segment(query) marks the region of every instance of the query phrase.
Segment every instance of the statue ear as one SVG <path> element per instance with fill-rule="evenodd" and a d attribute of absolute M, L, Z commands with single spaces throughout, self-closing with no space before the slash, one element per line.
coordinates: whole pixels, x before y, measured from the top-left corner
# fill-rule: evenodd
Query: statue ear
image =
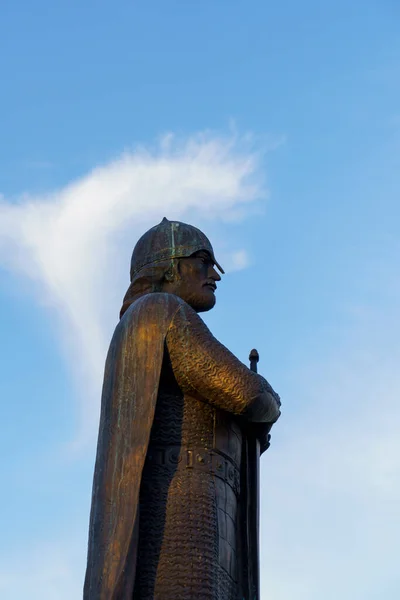
<path fill-rule="evenodd" d="M 168 282 L 173 282 L 179 279 L 180 279 L 180 273 L 179 260 L 172 260 L 170 266 L 166 272 L 164 276 L 164 279 Z"/>
<path fill-rule="evenodd" d="M 173 282 L 175 278 L 171 268 L 165 273 L 164 278 L 167 282 Z"/>

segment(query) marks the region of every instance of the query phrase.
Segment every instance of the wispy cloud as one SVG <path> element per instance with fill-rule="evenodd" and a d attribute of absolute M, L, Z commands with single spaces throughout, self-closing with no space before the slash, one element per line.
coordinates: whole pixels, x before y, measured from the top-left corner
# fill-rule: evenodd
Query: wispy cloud
<path fill-rule="evenodd" d="M 105 352 L 123 294 L 128 284 L 129 256 L 139 235 L 164 217 L 186 220 L 199 224 L 229 220 L 241 206 L 260 198 L 263 192 L 258 170 L 256 154 L 251 150 L 249 140 L 240 140 L 237 136 L 221 137 L 208 134 L 178 140 L 172 135 L 165 136 L 156 147 L 149 149 L 142 147 L 128 152 L 59 190 L 37 197 L 25 195 L 16 202 L 9 202 L 4 198 L 0 203 L 0 263 L 33 282 L 37 298 L 51 309 L 57 317 L 64 346 L 73 357 L 71 363 L 80 382 L 85 381 L 85 401 L 83 405 L 83 437 L 95 430 Z M 243 249 L 233 248 L 232 269 L 244 268 L 248 264 Z"/>
<path fill-rule="evenodd" d="M 244 269 L 250 265 L 250 259 L 248 254 L 246 250 L 240 250 L 232 252 L 229 260 L 226 267 L 228 271 L 238 271 Z"/>

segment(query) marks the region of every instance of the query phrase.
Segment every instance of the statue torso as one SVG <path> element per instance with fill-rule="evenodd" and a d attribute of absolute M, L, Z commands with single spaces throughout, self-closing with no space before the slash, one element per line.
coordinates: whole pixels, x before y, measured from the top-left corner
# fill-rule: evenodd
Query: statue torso
<path fill-rule="evenodd" d="M 182 392 L 175 379 L 166 353 L 161 374 L 159 392 L 148 452 L 142 479 L 140 497 L 140 525 L 138 563 L 134 598 L 138 600 L 186 600 L 198 598 L 204 600 L 236 600 L 240 595 L 238 555 L 239 532 L 238 527 L 238 508 L 240 492 L 241 430 L 234 416 L 211 405 L 198 397 Z"/>

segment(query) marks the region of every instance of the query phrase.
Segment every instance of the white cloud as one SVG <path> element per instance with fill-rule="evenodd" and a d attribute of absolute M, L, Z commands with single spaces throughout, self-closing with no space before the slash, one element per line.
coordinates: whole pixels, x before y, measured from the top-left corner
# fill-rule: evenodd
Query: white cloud
<path fill-rule="evenodd" d="M 240 250 L 232 253 L 231 258 L 230 264 L 228 266 L 230 271 L 236 271 L 244 269 L 250 264 L 250 260 L 248 254 L 245 250 Z"/>
<path fill-rule="evenodd" d="M 121 300 L 128 283 L 130 253 L 139 235 L 166 216 L 171 219 L 180 219 L 200 224 L 208 222 L 211 229 L 215 221 L 229 220 L 243 205 L 261 197 L 262 187 L 258 177 L 256 156 L 250 149 L 248 140 L 202 135 L 179 141 L 170 135 L 163 137 L 158 147 L 152 150 L 140 148 L 125 154 L 61 189 L 40 197 L 23 196 L 16 202 L 0 201 L 0 263 L 34 282 L 37 297 L 53 309 L 59 320 L 63 342 L 74 359 L 70 361 L 80 382 L 85 382 L 82 437 L 87 437 L 95 430 L 105 352 L 112 329 L 116 322 Z M 236 269 L 246 267 L 246 254 L 239 248 L 233 257 L 231 266 Z"/>

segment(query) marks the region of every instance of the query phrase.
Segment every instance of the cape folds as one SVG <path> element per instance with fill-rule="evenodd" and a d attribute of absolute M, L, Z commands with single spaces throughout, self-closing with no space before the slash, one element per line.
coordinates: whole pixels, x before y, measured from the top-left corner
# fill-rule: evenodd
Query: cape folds
<path fill-rule="evenodd" d="M 153 293 L 139 298 L 130 306 L 117 326 L 112 339 L 106 362 L 102 397 L 100 423 L 93 487 L 88 550 L 88 559 L 84 590 L 84 600 L 132 600 L 134 588 L 139 516 L 138 511 L 140 483 L 156 405 L 166 334 L 175 314 L 183 302 L 179 297 L 163 293 Z"/>

